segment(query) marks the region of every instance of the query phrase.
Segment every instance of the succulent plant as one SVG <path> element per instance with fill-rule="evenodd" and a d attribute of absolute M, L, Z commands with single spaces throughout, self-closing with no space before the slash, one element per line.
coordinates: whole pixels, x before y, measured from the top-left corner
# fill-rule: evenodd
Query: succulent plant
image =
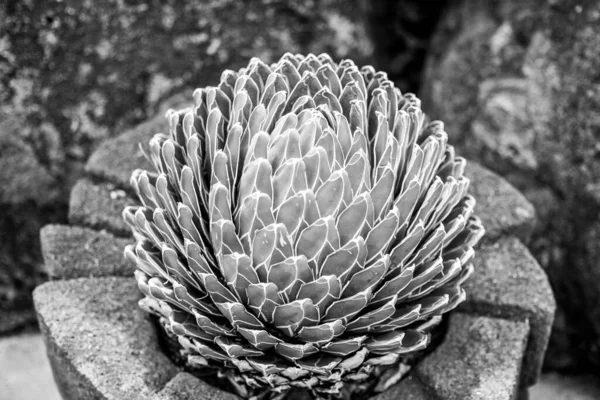
<path fill-rule="evenodd" d="M 143 309 L 158 316 L 163 330 L 176 341 L 189 369 L 213 369 L 243 397 L 280 397 L 292 388 L 307 388 L 317 399 L 383 390 L 403 374 L 406 358 L 429 345 L 431 331 L 446 313 L 466 298 L 461 285 L 472 271 L 473 247 L 484 233 L 480 220 L 473 215 L 475 200 L 466 193 L 470 182 L 463 174 L 466 160 L 456 156 L 440 121 L 428 122 L 415 95 L 401 93 L 385 75 L 369 66 L 358 68 L 350 59 L 336 63 L 327 55 L 285 55 L 271 66 L 255 58 L 238 72 L 226 70 L 217 86 L 195 90 L 193 107 L 167 113 L 170 133 L 153 136 L 148 156 L 156 171 L 136 170 L 130 179 L 142 205 L 124 210 L 124 218 L 133 230 L 137 243 L 124 249 L 126 257 L 136 263 L 136 280 L 145 297 L 139 302 Z"/>

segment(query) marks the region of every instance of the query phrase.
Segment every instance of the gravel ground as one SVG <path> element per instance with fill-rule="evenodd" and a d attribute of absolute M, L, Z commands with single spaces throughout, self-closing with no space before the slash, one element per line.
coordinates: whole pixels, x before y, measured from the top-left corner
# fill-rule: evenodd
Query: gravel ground
<path fill-rule="evenodd" d="M 54 384 L 50 367 L 45 352 L 43 341 L 40 334 L 25 334 L 0 339 L 0 389 L 0 400 L 32 400 L 36 399 L 55 400 L 62 400 Z M 600 400 L 600 380 L 593 377 L 585 376 L 574 377 L 550 373 L 542 376 L 541 382 L 530 389 L 530 400 Z"/>

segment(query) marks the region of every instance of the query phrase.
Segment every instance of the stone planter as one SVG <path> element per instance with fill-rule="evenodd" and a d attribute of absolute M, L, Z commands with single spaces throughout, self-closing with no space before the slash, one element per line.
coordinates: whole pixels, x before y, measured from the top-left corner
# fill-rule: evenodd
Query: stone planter
<path fill-rule="evenodd" d="M 128 193 L 128 181 L 132 169 L 147 166 L 138 149 L 138 142 L 146 143 L 153 133 L 164 129 L 161 118 L 148 122 L 102 145 L 91 158 L 87 166 L 89 178 L 79 181 L 72 191 L 70 202 L 70 225 L 49 225 L 41 230 L 41 239 L 47 272 L 53 280 L 37 288 L 34 293 L 35 306 L 56 380 L 64 399 L 236 399 L 234 395 L 215 388 L 176 367 L 160 349 L 154 325 L 136 303 L 141 296 L 132 277 L 133 267 L 122 258 L 122 249 L 131 239 L 119 215 L 125 205 L 135 203 Z M 471 179 L 471 192 L 478 200 L 478 212 L 488 231 L 474 262 L 476 272 L 466 286 L 468 301 L 449 317 L 448 330 L 443 343 L 417 365 L 406 378 L 375 398 L 380 399 L 513 399 L 526 394 L 525 389 L 537 381 L 555 310 L 554 299 L 545 274 L 525 247 L 534 223 L 534 208 L 505 180 L 471 161 L 466 173 Z"/>

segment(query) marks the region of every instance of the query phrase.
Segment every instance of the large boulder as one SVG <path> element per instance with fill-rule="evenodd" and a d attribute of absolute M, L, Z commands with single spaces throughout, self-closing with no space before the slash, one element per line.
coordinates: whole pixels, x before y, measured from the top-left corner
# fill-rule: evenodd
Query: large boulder
<path fill-rule="evenodd" d="M 465 0 L 450 3 L 433 38 L 423 78 L 422 98 L 431 115 L 444 121 L 453 141 L 462 152 L 505 176 L 535 205 L 539 215 L 537 228 L 529 245 L 535 256 L 547 271 L 556 294 L 559 308 L 547 364 L 554 367 L 582 366 L 584 360 L 600 366 L 600 268 L 598 264 L 600 227 L 600 86 L 597 79 L 600 66 L 600 3 L 592 1 L 556 0 L 506 0 L 494 2 Z"/>

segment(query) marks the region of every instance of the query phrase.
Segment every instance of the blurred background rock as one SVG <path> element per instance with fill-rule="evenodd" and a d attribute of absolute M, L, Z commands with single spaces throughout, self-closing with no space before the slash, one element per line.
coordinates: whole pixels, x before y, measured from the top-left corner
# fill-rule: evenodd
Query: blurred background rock
<path fill-rule="evenodd" d="M 418 92 L 432 117 L 444 120 L 452 141 L 467 155 L 508 178 L 537 206 L 539 224 L 529 245 L 549 275 L 560 306 L 546 363 L 548 369 L 575 371 L 595 371 L 600 362 L 600 73 L 600 6 L 594 0 L 453 0 L 323 0 L 301 1 L 277 0 L 157 0 L 153 1 L 131 0 L 5 0 L 0 3 L 0 206 L 0 333 L 13 332 L 36 325 L 29 292 L 43 279 L 38 232 L 45 223 L 66 222 L 68 192 L 83 172 L 87 158 L 100 141 L 116 135 L 159 112 L 173 95 L 215 82 L 223 68 L 238 68 L 254 55 L 271 62 L 285 52 L 327 52 L 337 59 L 349 57 L 387 71 L 403 91 Z"/>
<path fill-rule="evenodd" d="M 446 122 L 447 130 L 464 155 L 477 159 L 509 180 L 535 205 L 538 213 L 538 225 L 529 246 L 548 274 L 559 306 L 546 362 L 548 368 L 578 371 L 588 369 L 600 372 L 600 27 L 600 3 L 595 1 L 553 0 L 506 0 L 494 2 L 466 0 L 454 2 L 445 10 L 430 45 L 420 93 L 431 115 Z"/>

